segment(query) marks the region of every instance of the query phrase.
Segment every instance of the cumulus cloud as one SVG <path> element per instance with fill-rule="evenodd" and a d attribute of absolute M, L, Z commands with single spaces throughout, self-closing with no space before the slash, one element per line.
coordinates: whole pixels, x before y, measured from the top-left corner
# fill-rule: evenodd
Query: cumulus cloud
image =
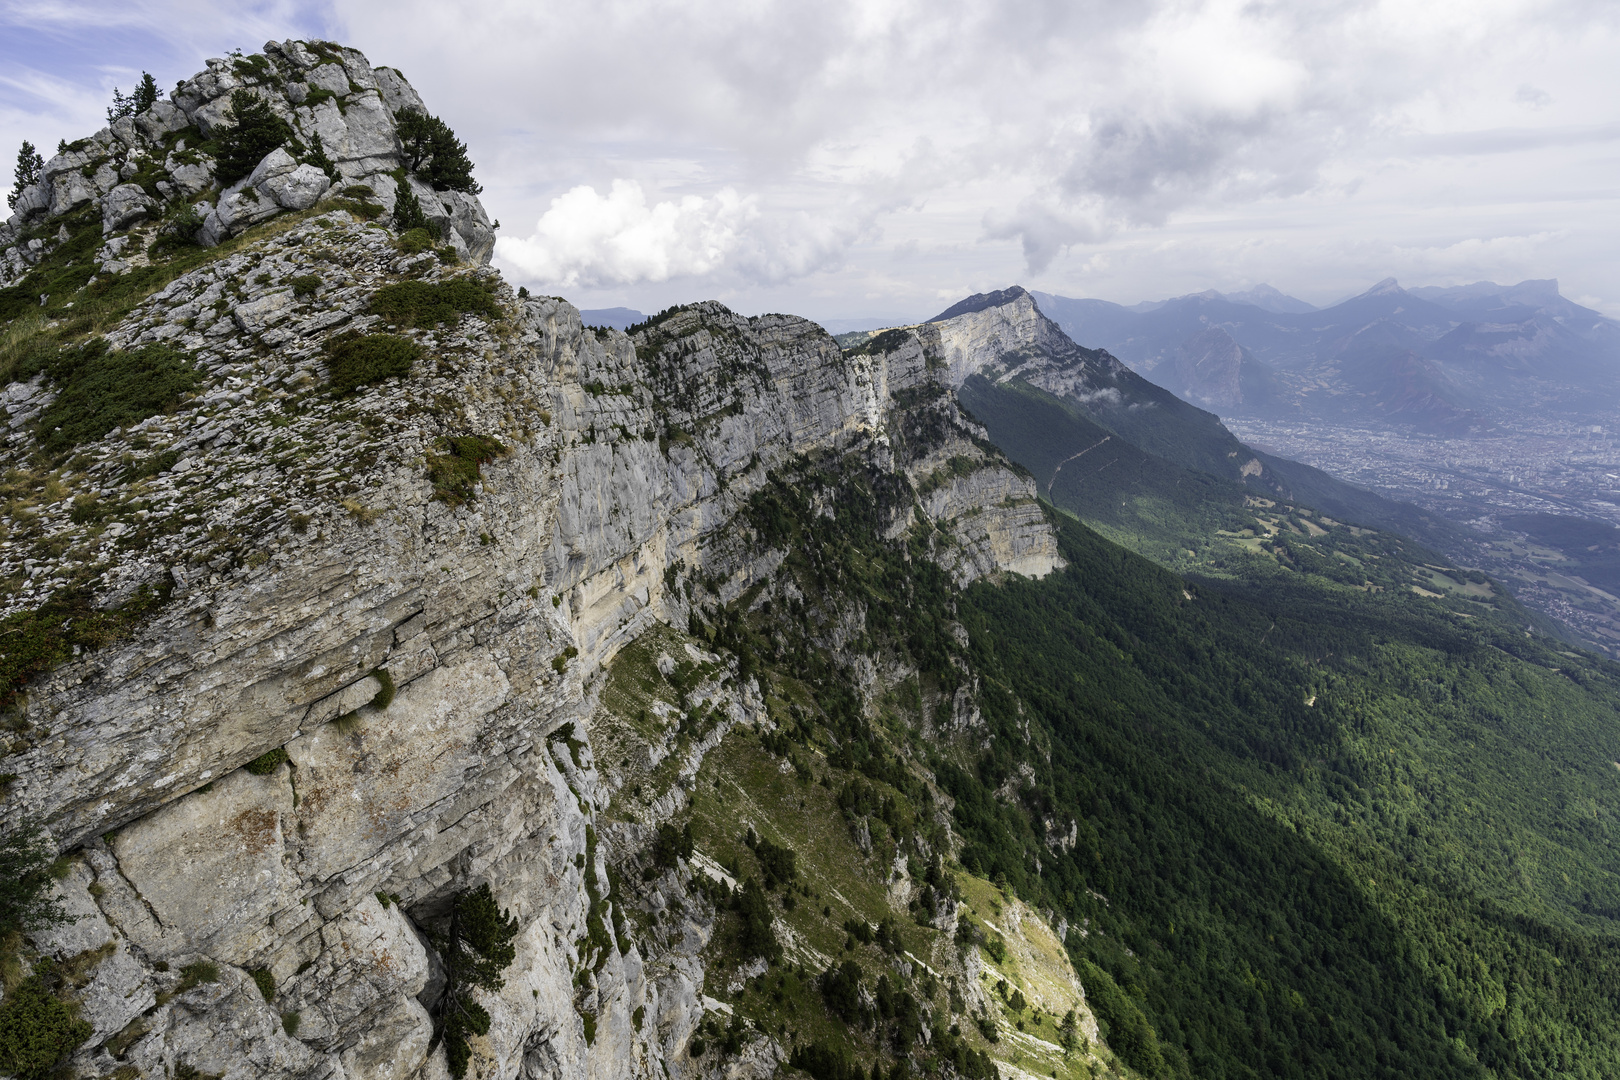
<path fill-rule="evenodd" d="M 560 288 L 593 287 L 665 282 L 680 277 L 745 276 L 770 283 L 791 280 L 835 264 L 858 231 L 850 226 L 819 224 L 803 213 L 767 219 L 754 196 L 741 196 L 730 186 L 707 198 L 695 195 L 650 203 L 640 183 L 617 178 L 606 195 L 585 184 L 554 199 L 528 238 L 500 238 L 496 255 L 525 279 Z"/>
<path fill-rule="evenodd" d="M 554 200 L 527 239 L 500 238 L 496 253 L 530 279 L 564 288 L 666 281 L 672 277 L 709 274 L 722 268 L 736 251 L 749 224 L 760 215 L 755 200 L 741 197 L 729 187 L 710 198 L 689 195 L 679 200 L 649 204 L 640 183 L 620 179 L 605 196 L 590 186 L 580 185 Z"/>

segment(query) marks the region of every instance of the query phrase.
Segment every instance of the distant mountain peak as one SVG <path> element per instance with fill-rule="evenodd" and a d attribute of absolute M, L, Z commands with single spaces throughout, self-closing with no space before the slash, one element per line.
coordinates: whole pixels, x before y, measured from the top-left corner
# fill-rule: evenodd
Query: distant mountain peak
<path fill-rule="evenodd" d="M 928 322 L 942 322 L 952 318 L 1004 305 L 1029 295 L 1021 286 L 1014 285 L 1004 290 L 975 294 L 953 305 Z"/>
<path fill-rule="evenodd" d="M 1395 277 L 1386 277 L 1361 294 L 1356 298 L 1365 298 L 1402 293 L 1404 292 Z"/>
<path fill-rule="evenodd" d="M 1243 291 L 1222 294 L 1225 299 L 1231 302 L 1248 304 L 1278 314 L 1299 314 L 1317 310 L 1314 305 L 1284 293 L 1266 283 L 1261 283 Z"/>

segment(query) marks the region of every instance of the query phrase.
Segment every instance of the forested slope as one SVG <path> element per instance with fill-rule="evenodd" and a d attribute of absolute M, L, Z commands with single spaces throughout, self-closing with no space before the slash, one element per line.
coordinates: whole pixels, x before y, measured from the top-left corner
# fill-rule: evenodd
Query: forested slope
<path fill-rule="evenodd" d="M 975 587 L 963 604 L 995 739 L 970 761 L 939 764 L 969 843 L 962 862 L 1071 910 L 1092 932 L 1070 942 L 1077 957 L 1110 972 L 1146 1009 L 1172 1073 L 1202 1076 L 1410 1076 L 1414 1075 L 1605 1076 L 1620 1068 L 1620 942 L 1615 936 L 1614 791 L 1620 747 L 1616 671 L 1603 661 L 1551 651 L 1487 619 L 1459 626 L 1435 605 L 1404 597 L 1332 598 L 1306 584 L 1255 600 L 1185 583 L 1070 522 L 1061 538 L 1069 568 L 1045 582 Z M 1044 819 L 1074 817 L 1079 842 L 1067 853 L 1043 845 Z M 992 798 L 1013 777 L 1016 801 Z"/>

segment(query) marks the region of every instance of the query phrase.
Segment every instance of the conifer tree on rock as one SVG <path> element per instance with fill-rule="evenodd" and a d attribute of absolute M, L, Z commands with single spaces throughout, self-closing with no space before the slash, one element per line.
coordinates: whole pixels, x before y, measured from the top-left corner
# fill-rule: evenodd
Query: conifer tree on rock
<path fill-rule="evenodd" d="M 512 942 L 519 930 L 517 919 L 498 907 L 487 881 L 475 890 L 460 892 L 453 905 L 450 923 L 440 948 L 447 975 L 446 989 L 440 1004 L 440 1036 L 445 1042 L 449 1071 L 458 1080 L 466 1075 L 471 1053 L 468 1036 L 488 1034 L 492 1020 L 487 1010 L 470 996 L 474 987 L 491 992 L 499 991 L 505 983 L 501 973 L 515 960 L 516 950 Z"/>
<path fill-rule="evenodd" d="M 14 209 L 24 190 L 39 181 L 44 163 L 43 159 L 31 142 L 24 140 L 19 151 L 14 175 L 15 183 L 13 190 L 8 196 L 8 206 Z"/>
<path fill-rule="evenodd" d="M 481 194 L 482 187 L 472 179 L 472 165 L 465 146 L 442 120 L 415 109 L 405 109 L 398 114 L 396 121 L 407 167 L 438 191 L 452 190 L 473 195 Z"/>
<path fill-rule="evenodd" d="M 247 89 L 237 89 L 231 94 L 231 107 L 235 125 L 221 130 L 218 136 L 219 152 L 216 165 L 216 177 L 222 185 L 228 185 L 250 174 L 264 157 L 293 138 L 291 127 L 273 111 L 268 103 Z"/>

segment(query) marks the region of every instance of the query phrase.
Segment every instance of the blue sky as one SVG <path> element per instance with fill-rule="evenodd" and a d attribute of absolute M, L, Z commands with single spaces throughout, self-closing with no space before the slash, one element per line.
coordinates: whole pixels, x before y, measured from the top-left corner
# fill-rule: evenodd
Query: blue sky
<path fill-rule="evenodd" d="M 888 322 L 928 316 L 962 294 L 1015 282 L 1061 294 L 1129 301 L 1264 283 L 1324 304 L 1391 274 L 1410 284 L 1559 277 L 1565 294 L 1620 317 L 1620 183 L 1620 5 L 1573 0 L 1239 2 L 1235 0 L 819 0 L 740 0 L 430 3 L 418 0 L 216 5 L 155 0 L 73 4 L 0 0 L 0 146 L 8 161 L 22 137 L 48 148 L 96 129 L 114 84 L 128 90 L 144 68 L 167 87 L 235 46 L 254 51 L 268 38 L 327 37 L 360 47 L 374 63 L 396 65 L 470 144 L 491 214 L 503 222 L 496 263 L 514 280 L 594 306 L 657 307 L 713 295 L 739 308 Z"/>

